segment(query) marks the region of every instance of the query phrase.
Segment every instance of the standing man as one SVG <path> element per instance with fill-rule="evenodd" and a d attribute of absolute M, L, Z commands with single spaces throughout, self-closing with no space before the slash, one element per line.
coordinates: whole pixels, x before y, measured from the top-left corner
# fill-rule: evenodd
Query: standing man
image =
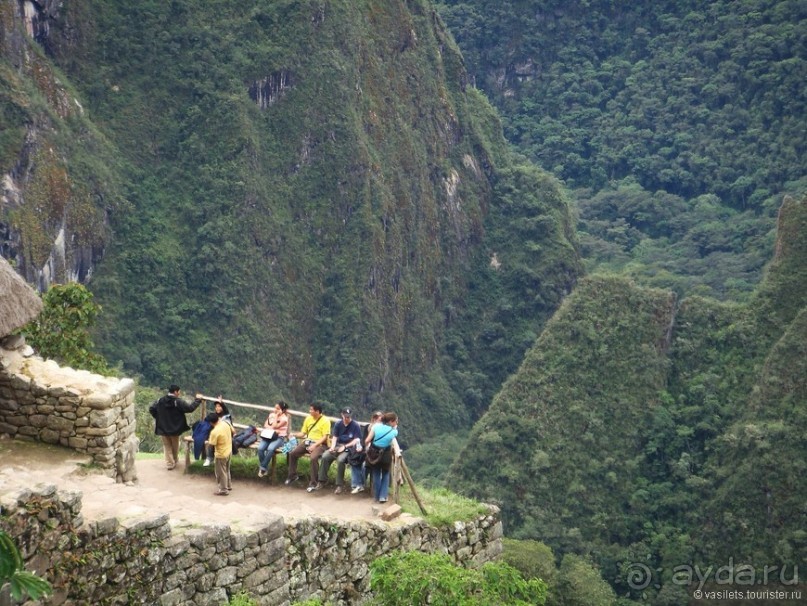
<path fill-rule="evenodd" d="M 295 432 L 295 437 L 299 438 L 300 442 L 289 454 L 289 461 L 288 476 L 284 484 L 288 485 L 299 479 L 297 468 L 298 460 L 307 453 L 311 458 L 309 488 L 316 487 L 318 478 L 318 460 L 327 447 L 327 441 L 331 427 L 330 420 L 323 415 L 324 401 L 315 401 L 310 405 L 309 414 L 305 419 L 300 432 Z"/>
<path fill-rule="evenodd" d="M 214 466 L 216 481 L 217 479 L 218 489 L 214 494 L 220 496 L 227 496 L 232 489 L 231 482 L 230 461 L 231 463 L 233 430 L 232 426 L 221 418 L 216 412 L 211 412 L 205 419 L 213 426 L 207 443 L 214 449 Z"/>
<path fill-rule="evenodd" d="M 174 469 L 178 463 L 179 438 L 182 433 L 190 429 L 186 420 L 185 414 L 195 411 L 201 403 L 201 395 L 197 393 L 194 402 L 190 404 L 180 398 L 181 391 L 178 385 L 172 384 L 169 388 L 167 393 L 149 407 L 149 412 L 155 420 L 155 434 L 161 436 L 163 444 L 166 466 L 168 470 Z"/>
<path fill-rule="evenodd" d="M 322 488 L 327 483 L 328 471 L 332 461 L 337 460 L 337 473 L 335 494 L 341 494 L 343 491 L 345 464 L 350 453 L 348 449 L 361 444 L 362 432 L 358 423 L 352 419 L 352 412 L 350 408 L 343 408 L 341 412 L 341 420 L 333 424 L 331 447 L 323 453 L 319 469 L 318 482 L 313 489 L 309 488 L 309 492 Z"/>

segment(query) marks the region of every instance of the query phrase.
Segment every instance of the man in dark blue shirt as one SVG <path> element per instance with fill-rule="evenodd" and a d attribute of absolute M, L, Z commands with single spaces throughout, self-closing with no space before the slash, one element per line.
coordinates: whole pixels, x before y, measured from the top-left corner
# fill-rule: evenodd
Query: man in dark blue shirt
<path fill-rule="evenodd" d="M 362 435 L 360 425 L 352 417 L 352 412 L 350 408 L 343 408 L 341 412 L 341 420 L 333 424 L 330 447 L 321 457 L 317 485 L 308 489 L 309 492 L 321 489 L 327 482 L 329 467 L 333 461 L 337 460 L 337 473 L 335 494 L 341 494 L 343 490 L 345 465 L 349 454 L 348 449 L 360 444 Z"/>

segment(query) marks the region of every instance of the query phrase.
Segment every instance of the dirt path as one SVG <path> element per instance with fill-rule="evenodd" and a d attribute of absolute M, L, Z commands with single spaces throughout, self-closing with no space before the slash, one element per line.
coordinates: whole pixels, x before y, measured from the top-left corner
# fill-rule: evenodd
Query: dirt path
<path fill-rule="evenodd" d="M 172 526 L 177 527 L 207 523 L 225 523 L 235 527 L 241 526 L 250 527 L 268 517 L 279 516 L 289 519 L 315 517 L 345 520 L 377 519 L 378 507 L 366 493 L 334 495 L 332 487 L 313 493 L 305 492 L 306 483 L 301 481 L 290 487 L 270 484 L 264 480 L 234 480 L 232 493 L 227 497 L 214 496 L 215 482 L 212 475 L 183 474 L 183 461 L 172 471 L 166 470 L 161 459 L 137 460 L 138 481 L 132 485 L 118 484 L 112 479 L 84 469 L 87 459 L 70 450 L 41 444 L 16 440 L 1 440 L 0 445 L 0 494 L 16 487 L 30 488 L 38 484 L 54 484 L 61 489 L 78 490 L 83 493 L 82 513 L 86 521 L 115 517 L 123 518 L 164 513 L 170 516 Z"/>

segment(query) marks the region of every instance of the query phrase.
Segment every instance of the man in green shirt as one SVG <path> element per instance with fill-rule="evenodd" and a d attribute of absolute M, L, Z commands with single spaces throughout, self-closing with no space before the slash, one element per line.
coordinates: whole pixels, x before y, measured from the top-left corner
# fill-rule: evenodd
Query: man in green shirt
<path fill-rule="evenodd" d="M 309 488 L 316 487 L 318 478 L 319 459 L 327 448 L 327 441 L 331 431 L 331 421 L 322 414 L 327 403 L 322 401 L 315 401 L 310 405 L 309 414 L 305 419 L 300 432 L 293 433 L 299 440 L 298 444 L 289 454 L 289 461 L 288 476 L 284 484 L 288 485 L 300 478 L 297 473 L 297 464 L 299 459 L 307 453 L 310 457 L 310 471 Z"/>

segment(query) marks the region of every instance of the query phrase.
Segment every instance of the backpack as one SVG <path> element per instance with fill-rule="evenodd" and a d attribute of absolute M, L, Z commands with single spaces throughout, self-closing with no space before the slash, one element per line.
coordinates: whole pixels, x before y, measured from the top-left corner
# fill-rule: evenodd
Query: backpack
<path fill-rule="evenodd" d="M 248 447 L 257 440 L 256 430 L 255 426 L 249 425 L 249 426 L 239 431 L 233 438 L 232 448 L 233 454 L 237 454 L 239 449 Z"/>

